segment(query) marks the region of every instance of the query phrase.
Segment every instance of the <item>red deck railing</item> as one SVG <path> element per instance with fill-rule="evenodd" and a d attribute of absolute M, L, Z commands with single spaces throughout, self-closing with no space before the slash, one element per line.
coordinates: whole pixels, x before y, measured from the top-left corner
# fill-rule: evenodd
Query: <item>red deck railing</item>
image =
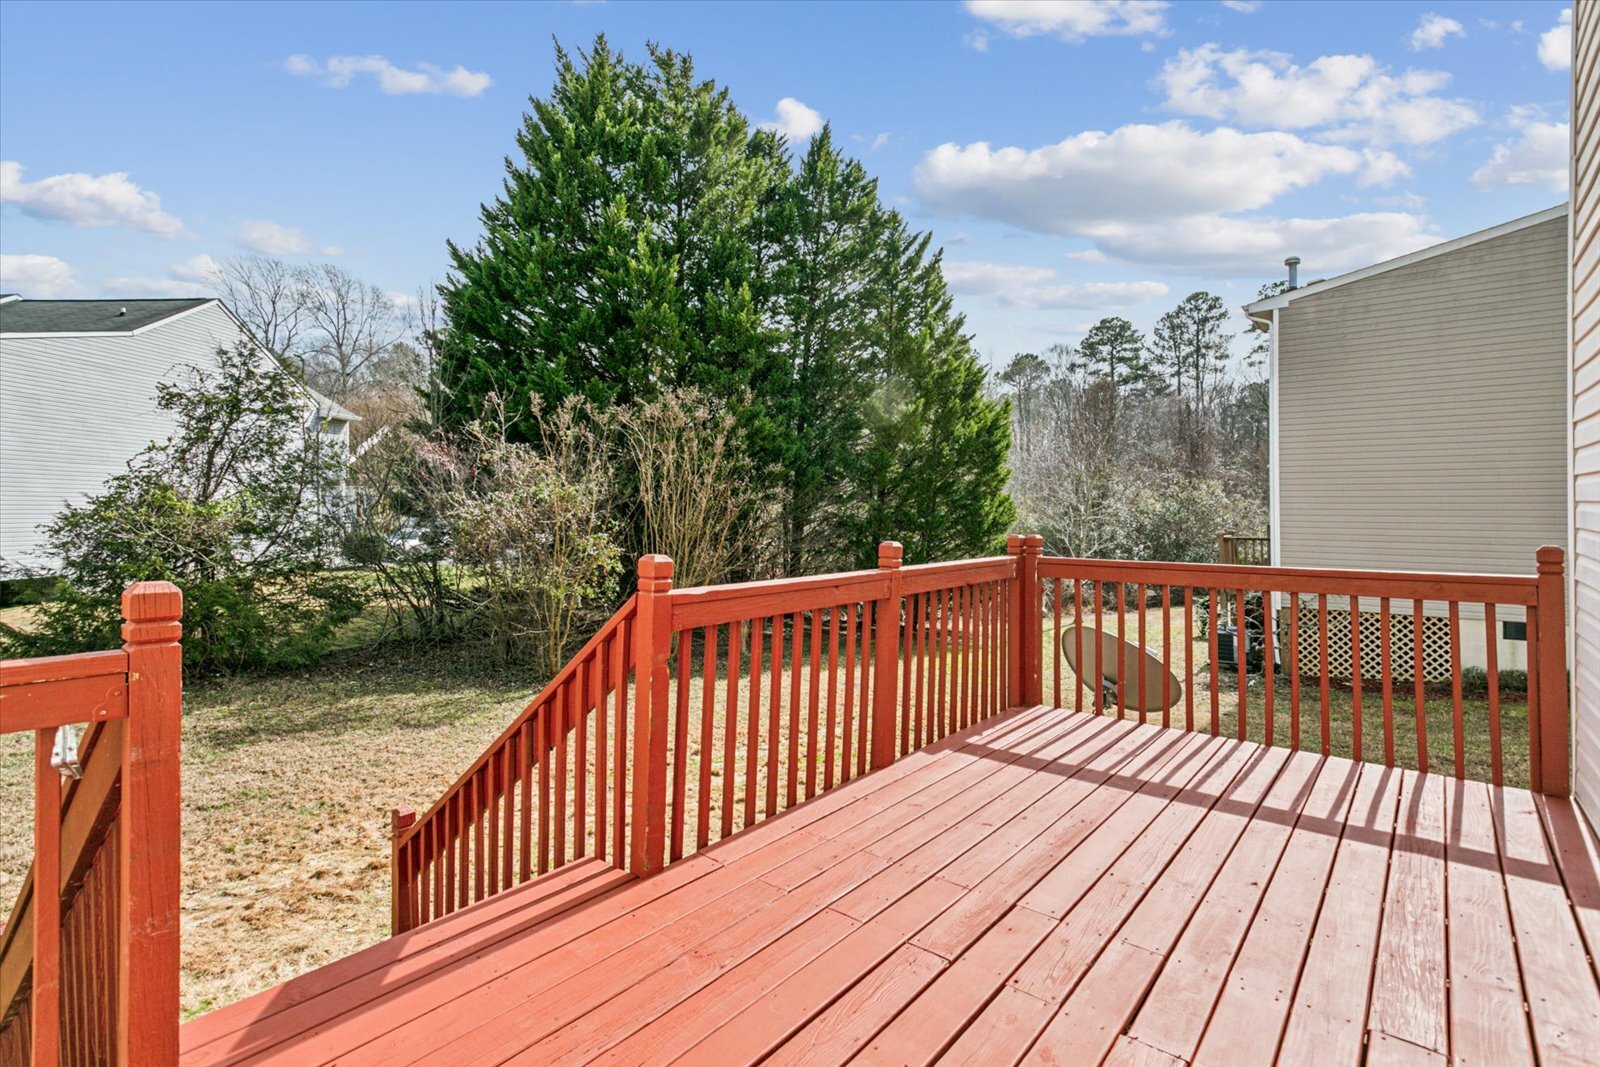
<path fill-rule="evenodd" d="M 168 582 L 132 585 L 123 596 L 123 650 L 0 663 L 0 733 L 34 733 L 34 862 L 0 937 L 0 1063 L 154 1065 L 176 1064 L 178 1039 L 179 755 L 182 671 L 180 645 L 181 593 Z M 58 727 L 89 723 L 80 747 L 82 777 L 65 785 L 51 758 Z"/>
<path fill-rule="evenodd" d="M 1567 792 L 1565 607 L 1560 549 L 1540 549 L 1534 577 L 1418 574 L 1048 558 L 1038 537 L 1013 536 L 1003 557 L 902 567 L 899 545 L 884 543 L 876 570 L 689 589 L 673 589 L 671 560 L 651 555 L 640 560 L 638 592 L 422 818 L 396 811 L 394 929 L 405 930 L 589 854 L 642 875 L 1009 707 L 1042 703 L 1116 714 L 1372 760 L 1505 779 L 1506 731 L 1526 721 L 1529 785 L 1548 794 Z M 1082 654 L 1091 627 L 1145 647 L 1162 668 L 1159 680 L 1119 665 L 1113 690 L 1081 682 L 1067 658 Z M 1465 696 L 1463 642 L 1482 650 L 1485 694 Z M 1525 687 L 1502 686 L 1502 648 L 1526 648 Z M 1509 644 L 1499 628 L 1508 622 L 1526 635 Z M 1443 736 L 1429 733 L 1444 707 Z"/>

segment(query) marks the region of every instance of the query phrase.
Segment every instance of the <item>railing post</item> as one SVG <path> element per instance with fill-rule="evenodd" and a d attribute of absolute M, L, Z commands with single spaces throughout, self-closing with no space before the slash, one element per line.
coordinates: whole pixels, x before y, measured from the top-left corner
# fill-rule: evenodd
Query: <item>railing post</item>
<path fill-rule="evenodd" d="M 1043 555 L 1043 535 L 1031 534 L 1025 537 L 1020 563 L 1022 570 L 1022 587 L 1026 594 L 1023 623 L 1024 645 L 1028 657 L 1023 665 L 1022 687 L 1019 691 L 1018 702 L 1025 706 L 1034 706 L 1042 703 L 1043 692 L 1042 675 L 1043 649 L 1043 586 L 1038 577 L 1038 564 Z"/>
<path fill-rule="evenodd" d="M 1028 608 L 1031 590 L 1027 575 L 1025 537 L 1019 534 L 1010 534 L 1006 540 L 1006 554 L 1014 560 L 1010 585 L 1007 651 L 1007 689 L 1012 703 L 1026 703 L 1027 665 L 1030 659 L 1027 649 L 1028 637 L 1027 620 L 1031 613 Z"/>
<path fill-rule="evenodd" d="M 128 655 L 128 710 L 121 761 L 117 951 L 117 1064 L 170 1067 L 178 1061 L 181 859 L 180 767 L 182 682 L 182 592 L 170 582 L 139 582 L 127 588 L 122 598 L 124 648 Z"/>
<path fill-rule="evenodd" d="M 414 889 L 412 880 L 403 865 L 402 854 L 404 847 L 402 840 L 405 831 L 415 824 L 417 816 L 415 809 L 402 807 L 391 810 L 391 934 L 399 934 L 411 928 L 414 911 Z"/>
<path fill-rule="evenodd" d="M 899 573 L 903 560 L 903 546 L 897 541 L 884 541 L 879 544 L 878 567 L 889 575 L 889 587 L 886 596 L 874 603 L 875 644 L 870 766 L 875 769 L 887 766 L 895 759 L 899 670 L 901 578 Z"/>
<path fill-rule="evenodd" d="M 1537 552 L 1538 714 L 1534 725 L 1538 732 L 1538 767 L 1532 769 L 1535 788 L 1548 795 L 1565 796 L 1570 794 L 1568 676 L 1564 560 L 1564 550 L 1554 546 L 1543 546 Z"/>
<path fill-rule="evenodd" d="M 664 555 L 652 554 L 639 558 L 634 636 L 635 696 L 633 720 L 633 759 L 629 870 L 639 876 L 651 874 L 663 867 L 665 846 L 669 689 L 670 680 L 668 664 L 672 637 L 669 595 L 672 588 L 673 561 Z"/>

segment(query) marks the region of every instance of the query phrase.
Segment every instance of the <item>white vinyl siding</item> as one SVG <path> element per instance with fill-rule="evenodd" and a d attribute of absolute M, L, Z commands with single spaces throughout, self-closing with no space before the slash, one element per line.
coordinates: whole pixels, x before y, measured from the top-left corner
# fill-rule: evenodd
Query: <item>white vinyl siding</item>
<path fill-rule="evenodd" d="M 1575 795 L 1593 825 L 1600 826 L 1600 357 L 1600 333 L 1595 328 L 1600 308 L 1600 244 L 1595 237 L 1600 225 L 1600 86 L 1596 55 L 1600 42 L 1600 12 L 1590 0 L 1574 3 L 1573 138 L 1571 239 L 1572 243 L 1572 475 L 1574 544 L 1572 558 L 1574 781 Z"/>
<path fill-rule="evenodd" d="M 1566 219 L 1559 217 L 1294 300 L 1277 312 L 1278 563 L 1291 566 L 1533 574 L 1538 546 L 1566 543 Z"/>
<path fill-rule="evenodd" d="M 50 561 L 43 552 L 39 526 L 52 520 L 67 503 L 80 503 L 152 441 L 166 439 L 174 426 L 169 416 L 157 410 L 154 391 L 159 382 L 182 382 L 193 365 L 212 361 L 218 348 L 235 345 L 242 334 L 222 306 L 212 303 L 134 334 L 0 336 L 0 574 L 13 573 L 18 566 L 48 566 Z"/>

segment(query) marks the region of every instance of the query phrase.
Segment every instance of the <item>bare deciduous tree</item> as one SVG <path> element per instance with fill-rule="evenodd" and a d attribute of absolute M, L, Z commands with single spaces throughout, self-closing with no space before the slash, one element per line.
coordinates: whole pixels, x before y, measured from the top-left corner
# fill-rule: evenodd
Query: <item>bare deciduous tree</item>
<path fill-rule="evenodd" d="M 350 395 L 404 336 L 405 330 L 394 299 L 380 288 L 360 280 L 334 264 L 320 264 L 301 269 L 305 293 L 305 317 L 311 333 L 306 356 L 308 377 L 314 385 L 340 401 Z"/>
<path fill-rule="evenodd" d="M 260 343 L 281 356 L 293 361 L 298 369 L 302 369 L 307 303 L 302 270 L 282 260 L 258 255 L 229 257 L 218 264 L 214 278 L 220 296 Z"/>

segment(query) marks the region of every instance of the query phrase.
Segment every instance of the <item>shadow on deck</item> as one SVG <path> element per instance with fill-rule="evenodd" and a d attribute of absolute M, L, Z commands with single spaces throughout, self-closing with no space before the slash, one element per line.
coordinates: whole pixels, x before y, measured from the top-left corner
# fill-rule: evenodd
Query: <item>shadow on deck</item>
<path fill-rule="evenodd" d="M 228 1064 L 771 1063 L 1292 1063 L 1593 1063 L 1600 1047 L 1600 851 L 1570 802 L 1517 790 L 1039 706 L 998 717 L 833 790 L 641 880 L 594 860 L 579 862 L 183 1026 L 182 1063 L 194 1067 Z"/>

